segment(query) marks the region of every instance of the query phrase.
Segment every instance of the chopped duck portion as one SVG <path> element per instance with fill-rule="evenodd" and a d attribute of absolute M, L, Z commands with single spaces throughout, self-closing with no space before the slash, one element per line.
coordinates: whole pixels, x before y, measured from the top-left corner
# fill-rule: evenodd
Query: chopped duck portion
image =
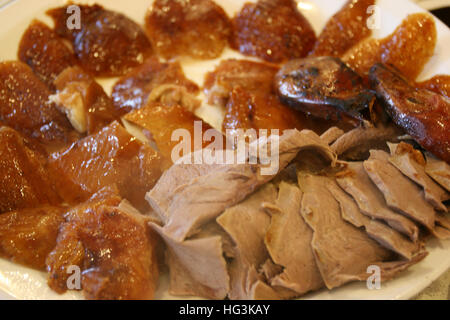
<path fill-rule="evenodd" d="M 380 246 L 363 231 L 344 221 L 341 216 L 339 205 L 327 188 L 328 184 L 333 183 L 333 179 L 323 176 L 314 175 L 299 171 L 298 180 L 300 187 L 304 193 L 301 206 L 301 213 L 304 219 L 313 230 L 312 246 L 317 264 L 327 288 L 331 289 L 342 285 L 350 281 L 365 280 L 370 276 L 366 269 L 373 264 L 380 268 L 382 279 L 387 280 L 424 258 L 426 253 L 419 254 L 412 261 L 393 261 L 393 253 Z"/>
<path fill-rule="evenodd" d="M 450 165 L 444 161 L 437 159 L 431 155 L 426 155 L 426 165 L 425 169 L 426 173 L 448 191 L 450 192 Z"/>
<path fill-rule="evenodd" d="M 278 71 L 279 67 L 273 64 L 257 62 L 248 60 L 228 59 L 221 61 L 214 71 L 207 73 L 204 84 L 204 91 L 210 104 L 225 107 L 227 103 L 231 93 L 234 88 L 238 87 L 247 92 L 262 92 L 267 93 L 274 92 L 273 87 L 273 80 L 275 75 Z"/>
<path fill-rule="evenodd" d="M 398 71 L 391 67 L 381 64 L 375 64 L 370 71 L 370 80 L 378 95 L 384 103 L 387 111 L 395 123 L 402 128 L 424 148 L 445 161 L 450 162 L 450 99 L 425 89 L 418 89 L 414 87 L 414 84 L 402 76 Z"/>
<path fill-rule="evenodd" d="M 227 208 L 243 200 L 257 188 L 272 179 L 278 172 L 286 167 L 302 149 L 314 149 L 321 153 L 334 164 L 335 160 L 334 156 L 318 136 L 311 131 L 286 130 L 281 136 L 274 135 L 254 141 L 248 145 L 249 153 L 240 159 L 239 150 L 216 151 L 217 156 L 212 163 L 207 153 L 201 151 L 189 156 L 184 160 L 190 160 L 192 164 L 184 164 L 181 160 L 165 172 L 153 189 L 147 195 L 147 199 L 155 211 L 164 223 L 164 230 L 167 235 L 178 241 L 182 241 L 187 237 L 196 233 L 202 225 L 214 219 Z M 201 164 L 195 164 L 192 158 L 196 159 L 200 156 Z M 270 156 L 268 150 L 272 150 Z M 196 197 L 192 198 L 193 193 Z M 256 152 L 259 148 L 260 152 Z"/>
<path fill-rule="evenodd" d="M 189 56 L 198 59 L 211 59 L 219 57 L 224 49 L 228 45 L 232 32 L 231 22 L 224 10 L 212 0 L 155 0 L 145 19 L 145 24 L 147 32 L 157 53 L 167 59 L 179 56 Z"/>
<path fill-rule="evenodd" d="M 260 0 L 255 3 L 246 3 L 238 14 L 233 18 L 234 35 L 233 47 L 246 55 L 255 56 L 267 61 L 277 63 L 306 56 L 313 47 L 316 40 L 315 33 L 307 19 L 298 11 L 296 2 L 292 0 Z"/>
<path fill-rule="evenodd" d="M 312 57 L 308 58 L 292 60 L 283 65 L 283 66 L 274 79 L 277 92 L 281 99 L 292 107 L 301 111 L 319 118 L 343 121 L 355 124 L 358 124 L 364 120 L 362 111 L 371 109 L 375 99 L 374 94 L 365 85 L 362 78 L 338 58 L 332 57 Z"/>
<path fill-rule="evenodd" d="M 69 28 L 67 23 L 71 21 L 72 12 L 68 9 L 68 5 L 49 10 L 47 13 L 53 20 L 55 24 L 55 30 L 59 36 L 63 37 L 72 42 L 74 51 L 83 68 L 96 76 L 119 76 L 124 74 L 133 68 L 143 63 L 144 60 L 153 53 L 151 45 L 142 28 L 136 23 L 124 15 L 116 12 L 104 9 L 101 5 L 79 5 L 81 17 L 79 27 Z"/>
<path fill-rule="evenodd" d="M 64 221 L 63 214 L 65 209 L 61 207 L 45 206 L 26 209 L 17 210 L 6 213 L 0 214 L 0 256 L 10 260 L 38 270 L 45 270 L 45 261 L 47 256 L 53 249 L 56 245 L 56 240 L 60 225 Z"/>
<path fill-rule="evenodd" d="M 37 151 L 30 149 L 27 145 L 27 141 L 16 131 L 8 127 L 0 127 L 0 214 L 6 212 L 28 208 L 38 207 L 42 205 L 58 205 L 61 201 L 53 187 L 52 183 L 45 168 L 46 157 Z"/>
<path fill-rule="evenodd" d="M 115 120 L 119 120 L 119 113 L 115 108 L 111 100 L 104 90 L 95 80 L 92 76 L 85 72 L 78 66 L 65 69 L 54 81 L 57 90 L 56 94 L 50 96 L 50 100 L 54 102 L 61 111 L 65 112 L 72 125 L 78 132 L 83 133 L 94 134 Z"/>
<path fill-rule="evenodd" d="M 391 154 L 389 161 L 406 176 L 423 188 L 425 199 L 436 209 L 442 211 L 447 211 L 446 207 L 442 202 L 450 199 L 450 194 L 430 178 L 425 171 L 426 162 L 422 153 L 418 150 L 416 150 L 409 144 L 402 142 L 399 144 L 388 143 Z"/>
<path fill-rule="evenodd" d="M 27 65 L 21 62 L 10 61 L 6 62 L 0 62 L 0 121 L 5 125 L 7 125 L 32 138 L 37 140 L 48 147 L 58 147 L 74 140 L 76 136 L 69 122 L 53 103 L 49 103 L 48 98 L 51 93 L 47 87 L 32 71 Z"/>
<path fill-rule="evenodd" d="M 270 225 L 265 236 L 265 243 L 272 259 L 274 263 L 282 267 L 282 272 L 274 276 L 270 280 L 271 286 L 280 286 L 295 291 L 299 296 L 307 292 L 319 289 L 324 286 L 321 274 L 315 260 L 313 249 L 311 245 L 313 238 L 313 232 L 301 215 L 301 211 L 302 193 L 298 187 L 284 182 L 279 185 L 278 197 L 273 205 L 267 201 L 264 207 L 271 213 L 271 220 Z"/>
<path fill-rule="evenodd" d="M 202 138 L 202 144 L 196 146 L 195 137 L 199 134 L 203 134 L 209 130 L 214 131 L 214 136 L 222 139 L 222 145 L 225 146 L 225 142 L 222 134 L 211 127 L 189 111 L 178 105 L 169 106 L 158 103 L 148 103 L 147 105 L 124 116 L 125 120 L 139 127 L 147 138 L 155 143 L 158 150 L 165 160 L 171 161 L 169 167 L 175 159 L 183 157 L 190 153 L 208 146 L 211 143 Z M 188 150 L 176 148 L 179 143 L 188 142 Z M 174 141 L 172 138 L 177 129 L 180 133 L 180 136 L 176 136 Z M 189 132 L 188 141 L 179 141 L 180 138 L 185 138 Z M 176 151 L 184 154 L 172 154 Z M 198 129 L 194 129 L 197 122 Z"/>
<path fill-rule="evenodd" d="M 40 21 L 34 20 L 29 26 L 23 35 L 19 45 L 18 54 L 19 60 L 29 65 L 35 74 L 54 92 L 55 87 L 53 82 L 60 73 L 67 68 L 77 64 L 77 60 L 71 48 L 66 44 L 64 39 L 58 36 L 56 32 Z"/>
<path fill-rule="evenodd" d="M 360 75 L 367 75 L 371 67 L 376 63 L 380 62 L 393 65 L 409 79 L 414 80 L 420 73 L 425 65 L 433 54 L 436 44 L 437 34 L 434 19 L 430 14 L 424 13 L 415 13 L 407 16 L 391 35 L 385 38 L 381 39 L 368 38 L 360 42 L 350 49 L 342 56 L 342 60 Z"/>
<path fill-rule="evenodd" d="M 195 106 L 191 106 L 186 99 L 194 99 L 199 90 L 198 86 L 193 82 L 186 78 L 181 66 L 178 62 L 163 63 L 159 62 L 157 58 L 152 57 L 148 59 L 140 66 L 132 70 L 117 81 L 112 90 L 112 98 L 116 107 L 124 114 L 136 109 L 139 109 L 147 104 L 150 97 L 155 101 L 159 101 L 167 105 L 178 104 L 185 106 L 187 110 L 195 109 Z"/>
<path fill-rule="evenodd" d="M 335 127 L 331 127 L 320 136 L 321 138 L 325 143 L 330 145 L 346 133 L 342 129 Z"/>
<path fill-rule="evenodd" d="M 310 54 L 314 56 L 328 56 L 339 57 L 352 47 L 364 39 L 370 36 L 372 33 L 368 26 L 368 20 L 371 15 L 369 7 L 375 4 L 375 0 L 348 0 L 344 6 L 335 14 L 330 18 L 318 37 L 314 47 Z"/>
<path fill-rule="evenodd" d="M 429 230 L 433 230 L 435 226 L 435 212 L 433 206 L 426 201 L 421 192 L 421 188 L 404 175 L 393 165 L 389 161 L 389 154 L 380 150 L 372 150 L 370 158 L 363 163 L 364 168 L 371 179 L 382 193 L 389 207 L 401 213 L 424 226 Z"/>
<path fill-rule="evenodd" d="M 162 161 L 158 153 L 132 136 L 117 122 L 114 122 L 94 135 L 89 136 L 79 141 L 63 151 L 51 154 L 49 162 L 59 191 L 65 200 L 71 203 L 79 203 L 104 187 L 114 184 L 118 186 L 121 196 L 128 200 L 137 208 L 145 212 L 148 206 L 144 199 L 145 193 L 152 188 L 162 173 L 161 165 Z"/>
<path fill-rule="evenodd" d="M 121 200 L 112 190 L 105 188 L 86 202 L 74 207 L 64 215 L 65 221 L 61 226 L 56 246 L 47 258 L 48 282 L 50 287 L 57 292 L 64 293 L 68 288 L 70 266 L 78 266 L 81 270 L 81 285 L 84 295 L 88 299 L 109 300 L 149 299 L 153 298 L 158 279 L 158 267 L 156 259 L 156 237 L 152 232 L 148 225 L 145 217 L 137 214 L 132 210 L 128 212 L 118 207 Z"/>
<path fill-rule="evenodd" d="M 342 173 L 337 177 L 337 181 L 340 186 L 355 199 L 362 213 L 372 218 L 382 220 L 394 229 L 408 236 L 412 241 L 416 242 L 418 239 L 418 227 L 410 220 L 402 215 L 395 212 L 388 207 L 382 193 L 378 189 L 376 185 L 371 181 L 365 170 L 362 162 L 351 162 L 346 163 L 348 170 Z"/>
<path fill-rule="evenodd" d="M 364 228 L 368 235 L 382 246 L 393 251 L 408 260 L 411 260 L 415 254 L 419 251 L 419 244 L 415 244 L 409 240 L 400 233 L 382 222 L 365 215 L 361 212 L 357 204 L 353 198 L 342 190 L 336 183 L 331 183 L 327 185 L 328 190 L 332 193 L 335 199 L 339 202 L 341 214 L 343 219 L 358 228 Z"/>
<path fill-rule="evenodd" d="M 450 99 L 450 76 L 448 75 L 437 75 L 425 81 L 417 83 L 416 84 L 417 87 L 427 89 L 434 92 L 442 95 Z"/>

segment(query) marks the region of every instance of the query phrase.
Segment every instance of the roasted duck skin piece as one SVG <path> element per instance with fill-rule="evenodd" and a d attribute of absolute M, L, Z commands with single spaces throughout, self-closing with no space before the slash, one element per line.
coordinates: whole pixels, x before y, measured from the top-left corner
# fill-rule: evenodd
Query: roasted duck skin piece
<path fill-rule="evenodd" d="M 80 67 L 77 66 L 66 69 L 58 75 L 54 82 L 57 90 L 56 94 L 49 97 L 60 109 L 66 113 L 72 125 L 78 132 L 83 133 L 94 134 L 115 120 L 119 120 L 120 116 L 119 110 L 116 109 L 110 97 L 106 94 L 104 90 L 95 80 L 92 76 L 84 71 Z"/>
<path fill-rule="evenodd" d="M 146 30 L 158 54 L 167 59 L 179 56 L 188 56 L 199 59 L 211 59 L 219 57 L 224 49 L 227 45 L 232 34 L 232 30 L 231 21 L 223 9 L 212 0 L 155 0 L 152 7 L 147 14 L 145 24 Z"/>
<path fill-rule="evenodd" d="M 116 107 L 123 114 L 127 113 L 145 106 L 148 99 L 152 92 L 159 87 L 164 86 L 172 86 L 172 88 L 178 87 L 185 90 L 185 94 L 197 95 L 199 91 L 198 85 L 186 78 L 181 66 L 178 62 L 164 63 L 159 62 L 157 58 L 151 57 L 144 62 L 144 64 L 134 69 L 117 81 L 112 90 L 112 98 Z M 172 101 L 165 101 L 165 103 L 171 104 Z M 160 100 L 165 98 L 158 97 Z"/>
<path fill-rule="evenodd" d="M 45 270 L 45 261 L 47 256 L 55 247 L 60 224 L 64 222 L 63 214 L 66 209 L 62 207 L 46 206 L 42 207 L 31 208 L 8 212 L 0 215 L 0 256 L 32 268 L 40 270 Z"/>
<path fill-rule="evenodd" d="M 35 74 L 53 91 L 55 90 L 54 81 L 59 74 L 65 69 L 78 64 L 76 57 L 71 49 L 65 44 L 65 40 L 57 35 L 55 31 L 50 28 L 45 24 L 35 19 L 30 25 L 23 35 L 19 45 L 18 54 L 19 60 L 30 66 Z"/>
<path fill-rule="evenodd" d="M 56 148 L 71 142 L 78 137 L 64 114 L 59 111 L 54 104 L 48 102 L 48 98 L 51 93 L 47 87 L 32 71 L 27 65 L 21 62 L 11 61 L 6 62 L 0 62 L 0 122 L 15 129 L 27 136 L 35 139 L 49 148 Z"/>
<path fill-rule="evenodd" d="M 371 31 L 367 25 L 367 21 L 370 15 L 367 11 L 369 7 L 375 4 L 375 0 L 348 0 L 346 4 L 334 15 L 329 20 L 320 34 L 310 55 L 315 56 L 330 56 L 339 57 L 358 42 L 371 35 Z"/>
<path fill-rule="evenodd" d="M 375 99 L 374 94 L 366 88 L 361 77 L 343 63 L 340 59 L 332 57 L 314 57 L 310 58 L 300 59 L 290 61 L 284 65 L 275 77 L 275 85 L 281 100 L 294 108 L 323 119 L 332 120 L 339 120 L 343 119 L 352 122 L 356 124 L 363 121 L 362 111 L 371 107 Z"/>
<path fill-rule="evenodd" d="M 16 131 L 8 127 L 0 127 L 0 214 L 6 212 L 45 205 L 59 205 L 60 199 L 53 188 L 52 184 L 45 169 L 45 164 L 46 160 L 45 156 L 37 151 L 30 149 L 27 145 L 27 141 Z"/>
<path fill-rule="evenodd" d="M 144 212 L 149 207 L 144 198 L 146 192 L 152 188 L 162 173 L 162 161 L 160 155 L 147 145 L 144 144 L 131 135 L 117 122 L 113 122 L 94 135 L 89 136 L 75 143 L 64 151 L 54 153 L 50 156 L 49 164 L 54 180 L 59 192 L 65 201 L 76 204 L 87 199 L 93 194 L 104 187 L 116 183 L 122 197 L 128 200 L 140 210 Z"/>
<path fill-rule="evenodd" d="M 68 29 L 67 22 L 71 14 L 67 10 L 67 6 L 60 7 L 49 10 L 47 13 L 54 21 L 57 34 L 71 41 L 73 45 L 73 49 L 83 68 L 96 76 L 121 76 L 133 68 L 141 64 L 148 56 L 152 55 L 153 51 L 150 42 L 142 29 L 139 25 L 122 14 L 105 9 L 99 5 L 79 5 L 81 12 L 81 28 Z"/>
<path fill-rule="evenodd" d="M 436 75 L 429 79 L 421 82 L 419 82 L 415 85 L 420 88 L 424 88 L 434 92 L 442 95 L 448 98 L 450 98 L 450 76 L 448 75 Z"/>
<path fill-rule="evenodd" d="M 277 63 L 292 59 L 305 57 L 313 47 L 316 40 L 315 33 L 308 21 L 298 10 L 295 1 L 291 0 L 260 0 L 256 3 L 246 3 L 239 13 L 233 18 L 234 35 L 233 47 L 246 55 L 256 56 L 264 60 Z"/>
<path fill-rule="evenodd" d="M 450 162 L 450 100 L 442 95 L 437 94 L 425 89 L 418 89 L 395 69 L 380 63 L 375 65 L 371 68 L 369 77 L 372 85 L 376 90 L 379 97 L 383 100 L 386 109 L 396 124 L 401 127 L 422 146 L 422 147 L 448 163 Z"/>
<path fill-rule="evenodd" d="M 342 56 L 342 60 L 359 74 L 364 76 L 368 74 L 371 67 L 376 63 L 380 62 L 393 65 L 403 73 L 408 79 L 413 80 L 419 75 L 425 65 L 434 53 L 437 39 L 437 34 L 434 19 L 430 14 L 423 13 L 409 14 L 396 29 L 392 34 L 385 38 L 381 39 L 368 38 L 360 42 L 350 49 Z"/>
<path fill-rule="evenodd" d="M 157 239 L 148 226 L 145 217 L 134 211 L 127 210 L 118 205 L 121 199 L 108 190 L 103 189 L 88 201 L 73 208 L 64 215 L 65 221 L 61 226 L 55 249 L 49 254 L 46 262 L 49 274 L 48 283 L 51 288 L 61 294 L 68 289 L 67 282 L 69 275 L 68 266 L 78 266 L 81 270 L 81 286 L 86 299 L 109 300 L 149 299 L 153 298 L 158 279 L 158 268 L 156 258 L 156 251 Z"/>

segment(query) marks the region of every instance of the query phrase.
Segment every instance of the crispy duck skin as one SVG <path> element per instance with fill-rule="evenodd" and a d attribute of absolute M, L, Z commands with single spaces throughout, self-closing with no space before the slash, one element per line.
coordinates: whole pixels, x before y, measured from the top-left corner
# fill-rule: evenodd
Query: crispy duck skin
<path fill-rule="evenodd" d="M 397 125 L 401 127 L 425 149 L 432 153 L 446 162 L 450 162 L 450 100 L 442 95 L 437 94 L 425 89 L 415 88 L 414 84 L 410 82 L 395 69 L 386 65 L 378 63 L 371 68 L 369 76 L 372 85 L 376 90 L 378 95 L 384 103 L 387 111 Z"/>
<path fill-rule="evenodd" d="M 373 93 L 364 86 L 362 78 L 337 58 L 331 57 L 316 57 L 304 59 L 292 60 L 283 66 L 275 78 L 275 85 L 281 100 L 285 102 L 294 108 L 317 117 L 329 120 L 339 120 L 343 119 L 357 124 L 363 120 L 361 111 L 372 106 L 375 97 Z"/>

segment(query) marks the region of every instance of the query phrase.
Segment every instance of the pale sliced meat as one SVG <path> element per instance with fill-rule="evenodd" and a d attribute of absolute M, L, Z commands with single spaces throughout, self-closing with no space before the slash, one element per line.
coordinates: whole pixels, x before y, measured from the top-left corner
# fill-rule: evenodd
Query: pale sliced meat
<path fill-rule="evenodd" d="M 341 216 L 339 205 L 327 188 L 328 184 L 333 181 L 330 177 L 314 175 L 299 171 L 298 176 L 299 185 L 304 194 L 302 200 L 301 213 L 307 223 L 313 230 L 312 246 L 318 266 L 327 288 L 331 289 L 352 281 L 365 280 L 371 275 L 367 271 L 368 267 L 375 265 L 381 269 L 382 279 L 386 280 L 420 260 L 417 258 L 412 261 L 402 261 L 388 262 L 386 266 L 384 261 L 391 260 L 393 253 L 382 247 L 373 240 L 363 231 L 344 221 Z M 418 257 L 423 258 L 423 254 Z"/>
<path fill-rule="evenodd" d="M 372 181 L 383 194 L 387 204 L 391 208 L 399 212 L 421 224 L 431 230 L 434 228 L 435 216 L 434 208 L 423 197 L 419 186 L 406 177 L 389 162 L 389 154 L 380 150 L 372 150 L 370 157 L 363 165 L 367 173 Z"/>
<path fill-rule="evenodd" d="M 450 192 L 450 165 L 443 161 L 438 159 L 431 155 L 427 154 L 426 158 L 427 162 L 425 170 L 427 174 L 431 177 L 443 187 Z"/>
<path fill-rule="evenodd" d="M 345 134 L 345 132 L 341 129 L 337 127 L 331 127 L 320 136 L 323 141 L 328 144 L 332 144 L 334 142 L 339 138 Z"/>
<path fill-rule="evenodd" d="M 425 171 L 426 162 L 422 154 L 419 150 L 416 150 L 409 144 L 402 142 L 399 144 L 387 143 L 390 149 L 391 155 L 389 159 L 390 163 L 392 164 L 405 175 L 423 188 L 425 199 L 434 206 L 435 209 L 446 212 L 448 210 L 442 202 L 449 199 L 450 194 L 441 187 L 429 177 Z"/>
<path fill-rule="evenodd" d="M 410 241 L 400 233 L 381 222 L 375 219 L 372 219 L 367 216 L 362 214 L 356 202 L 335 183 L 330 183 L 327 187 L 329 191 L 333 194 L 334 198 L 339 202 L 342 218 L 356 227 L 360 228 L 363 227 L 369 236 L 383 246 L 395 252 L 406 259 L 411 260 L 413 256 L 419 249 L 419 245 Z"/>
<path fill-rule="evenodd" d="M 265 236 L 265 243 L 272 259 L 276 264 L 283 267 L 283 272 L 275 276 L 271 280 L 271 284 L 289 289 L 301 294 L 321 288 L 324 284 L 311 247 L 311 243 L 313 236 L 313 232 L 303 219 L 300 213 L 300 209 L 302 198 L 302 193 L 298 187 L 282 181 L 279 187 L 279 192 L 278 197 L 274 204 L 267 203 L 265 207 L 271 214 L 271 220 L 270 227 Z"/>
<path fill-rule="evenodd" d="M 418 227 L 410 220 L 402 215 L 395 212 L 388 207 L 382 193 L 378 189 L 375 184 L 371 181 L 364 168 L 362 162 L 348 162 L 347 165 L 349 170 L 341 175 L 337 177 L 337 181 L 340 186 L 355 199 L 362 213 L 372 218 L 383 220 L 394 229 L 408 236 L 414 243 L 418 238 Z"/>
<path fill-rule="evenodd" d="M 156 186 L 147 195 L 147 199 L 152 207 L 160 216 L 165 223 L 164 228 L 166 233 L 174 239 L 180 241 L 197 232 L 202 225 L 214 219 L 227 208 L 241 201 L 258 187 L 270 180 L 293 160 L 302 149 L 315 149 L 322 153 L 334 163 L 335 159 L 328 146 L 324 144 L 316 134 L 311 131 L 286 130 L 282 136 L 271 136 L 267 138 L 260 138 L 249 145 L 249 155 L 241 159 L 241 163 L 232 160 L 232 164 L 216 164 L 207 159 L 204 152 L 199 153 L 202 164 L 182 165 L 183 158 L 163 174 Z M 226 163 L 227 155 L 231 155 L 231 159 L 236 159 L 240 155 L 230 151 L 220 152 L 216 150 L 221 162 Z M 272 171 L 266 164 L 272 159 L 278 159 L 278 165 Z M 269 157 L 268 152 L 279 139 L 278 150 Z M 187 160 L 195 160 L 196 154 L 188 155 Z"/>

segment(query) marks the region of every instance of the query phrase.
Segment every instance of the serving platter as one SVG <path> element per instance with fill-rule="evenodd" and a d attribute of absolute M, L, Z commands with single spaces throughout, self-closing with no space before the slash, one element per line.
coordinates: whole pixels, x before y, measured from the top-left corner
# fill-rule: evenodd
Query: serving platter
<path fill-rule="evenodd" d="M 425 260 L 415 265 L 395 279 L 382 284 L 379 290 L 369 290 L 364 282 L 352 283 L 331 291 L 323 290 L 306 295 L 302 299 L 408 299 L 416 295 L 450 267 L 450 241 L 440 241 L 433 239 L 427 246 L 429 253 Z M 51 25 L 51 20 L 43 13 L 49 8 L 65 4 L 65 0 L 15 0 L 0 2 L 0 19 L 1 23 L 0 36 L 0 61 L 16 59 L 17 49 L 21 36 L 33 18 L 37 18 Z M 46 283 L 46 274 L 0 259 L 0 299 L 82 299 L 80 292 L 69 292 L 63 295 L 59 295 L 50 290 Z M 372 31 L 375 38 L 387 36 L 394 30 L 408 14 L 425 11 L 408 0 L 377 0 L 380 28 Z M 427 79 L 436 74 L 450 74 L 450 29 L 436 19 L 438 38 L 435 53 L 417 80 Z M 298 0 L 298 7 L 308 19 L 318 35 L 330 16 L 344 4 L 346 0 Z M 125 14 L 139 23 L 143 22 L 145 13 L 152 1 L 148 0 L 133 0 L 132 3 L 118 0 L 96 0 L 94 1 L 74 1 L 89 4 L 96 3 Z M 233 57 L 244 58 L 238 53 L 228 48 L 219 59 L 204 61 L 185 59 L 180 61 L 188 78 L 201 85 L 206 72 L 214 69 L 220 60 Z M 221 114 L 219 110 L 205 104 L 197 111 L 197 115 L 215 127 L 220 128 Z M 216 0 L 231 17 L 247 0 Z M 168 284 L 167 275 L 163 275 L 155 299 L 186 299 L 183 297 L 175 297 L 168 294 Z M 108 93 L 115 79 L 98 79 Z"/>

